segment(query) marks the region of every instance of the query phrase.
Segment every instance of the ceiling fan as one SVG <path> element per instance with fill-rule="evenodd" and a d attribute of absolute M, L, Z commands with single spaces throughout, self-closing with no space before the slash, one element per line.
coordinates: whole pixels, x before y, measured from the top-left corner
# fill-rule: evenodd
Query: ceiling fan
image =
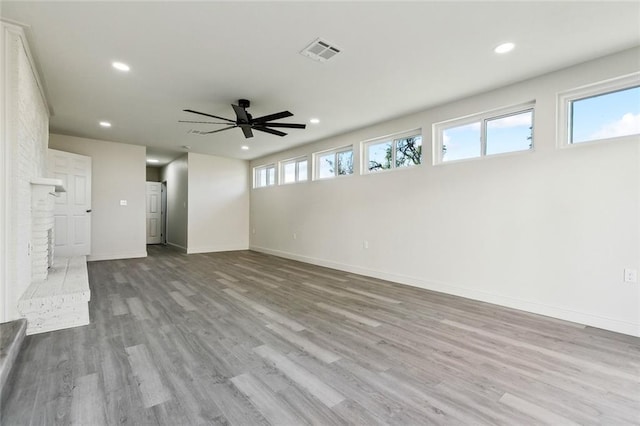
<path fill-rule="evenodd" d="M 244 134 L 245 138 L 250 138 L 254 136 L 252 130 L 255 130 L 283 137 L 288 134 L 273 128 L 282 128 L 303 129 L 307 128 L 305 124 L 286 123 L 276 123 L 272 121 L 293 116 L 292 112 L 284 111 L 255 118 L 246 110 L 250 107 L 250 101 L 245 99 L 238 99 L 238 105 L 231 104 L 236 116 L 236 121 L 222 117 L 189 109 L 182 110 L 191 113 L 214 118 L 220 120 L 224 120 L 221 122 L 199 121 L 192 121 L 180 120 L 179 122 L 187 123 L 210 124 L 225 124 L 229 127 L 207 132 L 198 132 L 201 134 L 210 134 L 228 130 L 233 128 L 240 127 Z"/>

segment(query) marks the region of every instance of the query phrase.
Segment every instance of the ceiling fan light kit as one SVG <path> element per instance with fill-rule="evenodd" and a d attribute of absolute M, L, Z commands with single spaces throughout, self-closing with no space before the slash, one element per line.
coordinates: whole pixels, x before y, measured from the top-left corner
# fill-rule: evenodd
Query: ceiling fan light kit
<path fill-rule="evenodd" d="M 220 132 L 238 127 L 243 131 L 245 138 L 249 138 L 253 137 L 253 130 L 280 136 L 285 136 L 288 134 L 273 128 L 306 129 L 306 124 L 288 123 L 280 123 L 272 121 L 294 116 L 290 111 L 284 111 L 255 118 L 246 109 L 250 107 L 250 101 L 246 99 L 239 99 L 237 105 L 231 104 L 237 119 L 234 120 L 190 109 L 186 109 L 182 111 L 222 120 L 217 122 L 207 121 L 200 121 L 180 120 L 179 122 L 189 123 L 206 124 L 227 125 L 227 127 L 211 131 L 193 131 L 190 133 L 197 133 L 202 135 Z"/>

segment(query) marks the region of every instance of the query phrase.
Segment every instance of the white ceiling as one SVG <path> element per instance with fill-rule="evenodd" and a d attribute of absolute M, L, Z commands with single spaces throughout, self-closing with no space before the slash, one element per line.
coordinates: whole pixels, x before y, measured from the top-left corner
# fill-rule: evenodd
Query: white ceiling
<path fill-rule="evenodd" d="M 368 125 L 524 79 L 640 44 L 640 2 L 378 2 L 24 2 L 0 2 L 1 17 L 27 24 L 27 35 L 44 84 L 52 113 L 51 132 L 148 146 L 148 154 L 166 161 L 185 151 L 182 145 L 190 145 L 193 152 L 251 159 Z M 295 116 L 281 121 L 307 123 L 312 116 L 322 119 L 319 125 L 308 125 L 306 130 L 290 130 L 285 138 L 257 132 L 254 138 L 245 141 L 240 128 L 205 136 L 186 133 L 191 129 L 212 130 L 222 126 L 178 124 L 178 120 L 199 119 L 181 111 L 188 108 L 234 119 L 230 104 L 240 98 L 251 99 L 254 117 L 289 109 Z M 298 53 L 319 36 L 342 48 L 342 52 L 327 63 L 314 62 Z M 507 55 L 497 56 L 492 49 L 503 41 L 516 42 L 517 48 Z M 115 59 L 129 64 L 132 70 L 125 75 L 110 67 Z M 112 121 L 113 127 L 105 130 L 97 125 L 100 120 Z M 244 143 L 250 151 L 239 150 Z"/>

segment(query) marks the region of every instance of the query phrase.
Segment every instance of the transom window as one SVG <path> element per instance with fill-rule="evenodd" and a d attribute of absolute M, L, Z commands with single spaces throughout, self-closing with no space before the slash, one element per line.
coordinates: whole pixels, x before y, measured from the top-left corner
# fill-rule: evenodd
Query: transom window
<path fill-rule="evenodd" d="M 308 162 L 306 157 L 302 157 L 300 158 L 284 161 L 281 164 L 282 169 L 281 172 L 281 183 L 285 184 L 306 181 L 308 180 Z"/>
<path fill-rule="evenodd" d="M 275 164 L 271 164 L 254 168 L 254 188 L 258 188 L 262 187 L 271 186 L 275 184 Z"/>
<path fill-rule="evenodd" d="M 314 154 L 315 164 L 315 179 L 325 179 L 343 175 L 350 175 L 354 173 L 353 160 L 353 150 L 352 146 L 346 147 Z"/>
<path fill-rule="evenodd" d="M 560 116 L 558 120 L 560 132 L 558 136 L 561 144 L 565 145 L 604 140 L 612 140 L 640 134 L 640 73 L 591 85 L 564 93 L 559 96 L 559 106 Z"/>
<path fill-rule="evenodd" d="M 440 123 L 434 124 L 434 138 L 437 151 L 434 156 L 434 162 L 439 163 L 528 150 L 533 149 L 533 137 L 534 103 L 489 112 Z"/>
<path fill-rule="evenodd" d="M 413 131 L 407 133 L 370 141 L 363 143 L 364 163 L 363 170 L 367 172 L 373 172 L 395 168 L 408 167 L 421 164 L 422 160 L 422 137 L 419 131 Z"/>

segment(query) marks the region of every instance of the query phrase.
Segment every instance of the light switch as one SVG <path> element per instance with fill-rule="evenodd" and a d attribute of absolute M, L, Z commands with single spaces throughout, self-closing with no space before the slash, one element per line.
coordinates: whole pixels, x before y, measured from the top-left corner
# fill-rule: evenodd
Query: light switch
<path fill-rule="evenodd" d="M 127 206 L 127 200 L 120 200 L 120 205 L 123 206 Z"/>

